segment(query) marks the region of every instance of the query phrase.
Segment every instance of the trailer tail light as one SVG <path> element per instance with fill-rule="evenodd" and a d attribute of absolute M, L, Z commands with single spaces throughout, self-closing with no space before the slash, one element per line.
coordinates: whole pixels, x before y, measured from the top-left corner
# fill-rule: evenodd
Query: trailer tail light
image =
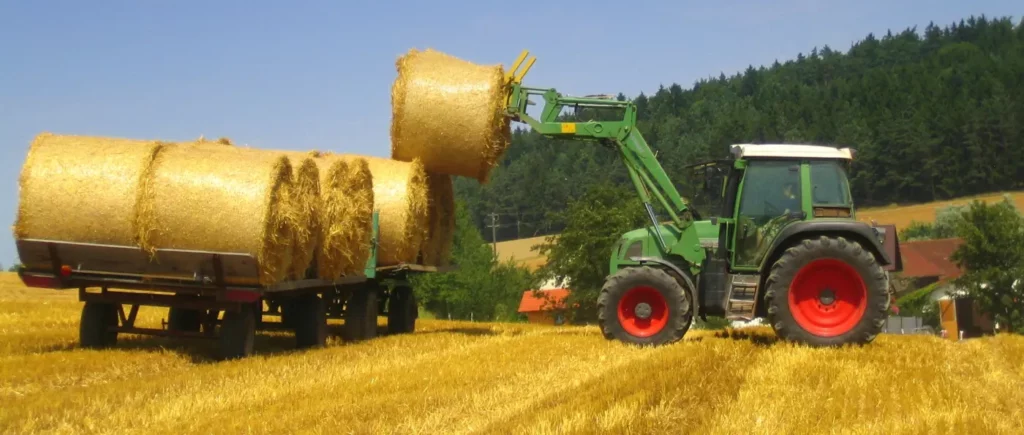
<path fill-rule="evenodd" d="M 53 276 L 48 275 L 44 275 L 22 274 L 20 277 L 24 285 L 28 287 L 37 288 L 55 289 L 61 287 L 60 280 Z"/>
<path fill-rule="evenodd" d="M 260 293 L 255 291 L 239 289 L 227 289 L 224 293 L 224 299 L 228 301 L 235 302 L 252 303 L 258 301 L 260 297 Z"/>
<path fill-rule="evenodd" d="M 60 272 L 61 276 L 66 277 L 70 277 L 72 270 L 70 266 L 68 265 L 63 265 L 60 270 Z"/>

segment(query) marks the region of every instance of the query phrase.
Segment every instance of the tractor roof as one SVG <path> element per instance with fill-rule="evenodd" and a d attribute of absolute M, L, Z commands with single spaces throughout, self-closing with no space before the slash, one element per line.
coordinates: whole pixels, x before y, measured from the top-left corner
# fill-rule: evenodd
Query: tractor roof
<path fill-rule="evenodd" d="M 848 148 L 838 148 L 829 146 L 815 145 L 781 144 L 736 144 L 731 146 L 731 151 L 735 158 L 804 158 L 853 160 L 853 151 Z"/>

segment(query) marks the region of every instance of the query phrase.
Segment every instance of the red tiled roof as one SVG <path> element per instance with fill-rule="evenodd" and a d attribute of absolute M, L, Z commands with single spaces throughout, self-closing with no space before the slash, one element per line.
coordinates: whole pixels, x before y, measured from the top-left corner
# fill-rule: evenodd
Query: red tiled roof
<path fill-rule="evenodd" d="M 564 308 L 564 302 L 569 294 L 569 289 L 552 289 L 539 292 L 544 296 L 540 298 L 535 297 L 533 290 L 524 291 L 518 311 L 520 313 L 547 311 Z"/>
<path fill-rule="evenodd" d="M 950 258 L 963 242 L 957 238 L 950 239 L 925 240 L 902 242 L 900 246 L 903 262 L 902 276 L 911 278 L 936 277 L 945 280 L 959 277 L 962 273 L 959 268 Z"/>

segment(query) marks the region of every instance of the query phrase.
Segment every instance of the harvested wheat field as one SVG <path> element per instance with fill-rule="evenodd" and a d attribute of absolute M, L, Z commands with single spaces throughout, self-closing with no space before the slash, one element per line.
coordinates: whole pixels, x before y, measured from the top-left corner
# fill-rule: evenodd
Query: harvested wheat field
<path fill-rule="evenodd" d="M 1019 433 L 1024 424 L 1024 336 L 1000 336 L 957 343 L 924 336 L 881 336 L 871 347 L 839 349 L 810 349 L 777 342 L 768 330 L 756 329 L 719 333 L 694 330 L 683 343 L 655 349 L 638 349 L 603 339 L 595 327 L 557 327 L 422 320 L 417 333 L 348 344 L 332 338 L 327 348 L 294 352 L 290 334 L 259 333 L 255 358 L 214 363 L 215 343 L 122 335 L 115 350 L 93 351 L 76 348 L 79 305 L 73 293 L 27 289 L 7 273 L 0 280 L 0 433 L 368 433 L 848 433 Z M 157 326 L 165 312 L 143 308 L 140 320 Z"/>
<path fill-rule="evenodd" d="M 898 230 L 906 228 L 914 221 L 929 223 L 935 222 L 936 212 L 946 207 L 969 205 L 972 201 L 977 200 L 991 204 L 1003 200 L 1004 194 L 1000 193 L 991 194 L 922 204 L 858 209 L 856 213 L 858 220 L 869 223 L 873 220 L 880 224 L 895 224 Z M 1024 192 L 1008 193 L 1018 208 L 1024 211 Z"/>

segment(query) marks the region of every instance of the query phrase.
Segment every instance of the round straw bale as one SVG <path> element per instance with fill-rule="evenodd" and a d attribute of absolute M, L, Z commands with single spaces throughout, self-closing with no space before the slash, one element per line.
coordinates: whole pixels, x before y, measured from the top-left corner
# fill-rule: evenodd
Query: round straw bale
<path fill-rule="evenodd" d="M 350 164 L 354 160 L 361 159 L 365 160 L 372 175 L 374 205 L 374 209 L 379 211 L 379 233 L 378 266 L 417 263 L 421 249 L 429 228 L 429 217 L 426 178 L 426 174 L 418 158 L 410 162 L 405 162 L 378 157 L 342 154 L 335 156 L 346 159 Z"/>
<path fill-rule="evenodd" d="M 447 266 L 454 235 L 454 217 L 455 207 L 452 180 L 450 175 L 427 172 L 427 183 L 429 202 L 429 233 L 423 248 L 423 260 L 426 265 L 437 266 Z"/>
<path fill-rule="evenodd" d="M 281 281 L 288 275 L 294 256 L 291 248 L 294 228 L 298 221 L 293 203 L 292 166 L 283 154 L 241 148 L 192 143 L 164 147 L 156 157 L 148 182 L 144 183 L 139 217 L 140 237 L 145 249 L 178 249 L 251 254 L 256 258 L 259 265 L 258 283 L 268 285 Z"/>
<path fill-rule="evenodd" d="M 313 260 L 315 254 L 320 246 L 320 218 L 321 196 L 321 171 L 314 158 L 316 154 L 297 152 L 282 152 L 288 157 L 293 170 L 292 184 L 294 193 L 292 197 L 297 223 L 293 229 L 292 242 L 293 257 L 288 277 L 295 279 L 301 279 L 306 277 L 306 273 Z"/>
<path fill-rule="evenodd" d="M 491 170 L 497 163 L 509 144 L 509 122 L 505 115 L 504 71 L 501 65 L 486 66 L 474 64 L 430 49 L 423 51 L 412 50 L 396 62 L 398 74 L 392 88 L 392 105 L 393 115 L 391 127 L 392 158 L 401 161 L 421 160 L 426 171 L 470 177 L 486 184 Z"/>
<path fill-rule="evenodd" d="M 290 158 L 309 158 L 319 169 L 319 198 L 315 206 L 316 223 L 315 246 L 318 277 L 332 280 L 340 277 L 363 272 L 370 253 L 370 237 L 374 199 L 373 192 L 372 175 L 366 161 L 361 158 L 348 159 L 312 151 L 308 153 L 285 152 Z"/>
<path fill-rule="evenodd" d="M 157 153 L 163 145 L 159 142 L 114 138 L 61 135 L 42 133 L 31 144 L 20 178 L 20 195 L 14 235 L 19 239 L 45 239 L 85 243 L 138 246 L 136 222 L 134 218 L 140 187 Z"/>
<path fill-rule="evenodd" d="M 355 158 L 353 159 L 317 159 L 329 164 L 323 182 L 322 238 L 323 242 L 318 259 L 320 277 L 326 279 L 334 279 L 338 277 L 362 273 L 370 256 L 371 244 L 372 218 L 374 203 L 373 178 L 371 171 L 365 159 Z"/>

